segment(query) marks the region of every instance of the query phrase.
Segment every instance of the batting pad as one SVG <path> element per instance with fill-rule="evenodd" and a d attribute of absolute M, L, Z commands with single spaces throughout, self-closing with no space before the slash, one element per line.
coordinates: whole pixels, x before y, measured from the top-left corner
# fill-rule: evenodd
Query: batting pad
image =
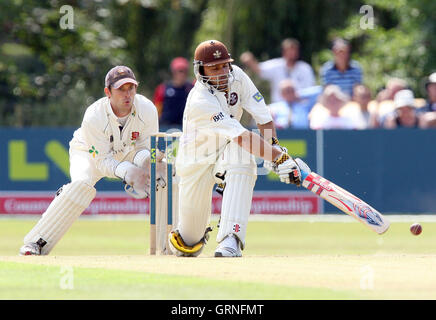
<path fill-rule="evenodd" d="M 54 199 L 33 229 L 25 236 L 24 243 L 35 243 L 41 238 L 47 242 L 41 249 L 41 255 L 48 255 L 52 249 L 67 231 L 73 223 L 90 204 L 96 194 L 96 189 L 81 181 L 75 181 L 63 186 L 61 191 Z"/>
<path fill-rule="evenodd" d="M 241 242 L 243 249 L 245 246 L 245 240 L 246 230 L 252 202 L 253 190 L 257 176 L 248 173 L 227 171 L 225 178 L 226 186 L 224 191 L 222 203 L 220 224 L 216 240 L 220 242 L 229 234 L 233 233 L 238 237 Z"/>

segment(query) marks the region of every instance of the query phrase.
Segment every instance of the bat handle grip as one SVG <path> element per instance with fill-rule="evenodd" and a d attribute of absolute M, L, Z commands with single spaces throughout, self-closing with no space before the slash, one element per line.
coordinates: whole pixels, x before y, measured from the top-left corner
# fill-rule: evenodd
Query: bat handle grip
<path fill-rule="evenodd" d="M 296 164 L 297 164 L 300 169 L 300 170 L 302 181 L 304 181 L 311 172 L 311 170 L 308 165 L 299 158 L 295 159 Z"/>
<path fill-rule="evenodd" d="M 308 172 L 302 169 L 300 169 L 302 180 L 303 181 L 305 180 L 310 173 L 311 172 Z"/>

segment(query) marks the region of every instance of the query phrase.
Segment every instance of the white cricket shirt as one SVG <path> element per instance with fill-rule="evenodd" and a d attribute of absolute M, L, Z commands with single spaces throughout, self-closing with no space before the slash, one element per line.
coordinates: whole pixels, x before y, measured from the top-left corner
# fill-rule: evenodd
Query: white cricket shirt
<path fill-rule="evenodd" d="M 70 142 L 70 148 L 88 152 L 95 163 L 96 167 L 104 176 L 108 177 L 117 178 L 114 174 L 115 167 L 131 152 L 150 148 L 150 134 L 158 132 L 159 128 L 157 110 L 154 104 L 148 98 L 136 93 L 131 112 L 125 121 L 124 127 L 118 121 L 118 117 L 114 114 L 108 98 L 106 97 L 100 99 L 87 108 L 80 128 L 74 132 L 73 138 Z"/>
<path fill-rule="evenodd" d="M 194 87 L 189 93 L 184 111 L 183 126 L 183 133 L 181 137 L 175 166 L 180 170 L 187 166 L 203 164 L 214 164 L 228 143 L 234 138 L 240 135 L 246 130 L 239 122 L 242 116 L 243 110 L 249 112 L 257 124 L 264 124 L 273 120 L 261 94 L 248 76 L 237 66 L 233 65 L 234 79 L 229 88 L 228 94 L 209 89 L 204 85 L 197 81 Z"/>

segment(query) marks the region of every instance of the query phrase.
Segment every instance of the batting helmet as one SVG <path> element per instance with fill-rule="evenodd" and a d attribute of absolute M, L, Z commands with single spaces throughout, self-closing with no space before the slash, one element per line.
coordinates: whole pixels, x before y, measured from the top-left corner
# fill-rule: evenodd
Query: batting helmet
<path fill-rule="evenodd" d="M 210 66 L 223 63 L 235 61 L 231 57 L 225 45 L 219 41 L 215 40 L 209 40 L 199 44 L 196 49 L 194 55 L 194 62 L 204 66 Z"/>
<path fill-rule="evenodd" d="M 198 81 L 210 88 L 220 91 L 225 91 L 233 80 L 233 71 L 230 64 L 235 60 L 233 60 L 225 45 L 221 42 L 216 40 L 208 40 L 199 44 L 196 49 L 194 55 L 194 73 Z M 227 75 L 211 76 L 205 76 L 203 68 L 205 66 L 212 66 L 218 64 L 222 64 L 225 63 L 229 63 L 230 71 Z"/>

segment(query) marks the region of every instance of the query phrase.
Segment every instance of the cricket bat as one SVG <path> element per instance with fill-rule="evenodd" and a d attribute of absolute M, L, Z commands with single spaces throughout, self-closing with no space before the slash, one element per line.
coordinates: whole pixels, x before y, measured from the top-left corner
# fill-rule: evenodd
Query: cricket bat
<path fill-rule="evenodd" d="M 330 203 L 345 213 L 351 216 L 372 230 L 379 234 L 382 234 L 387 231 L 391 223 L 379 212 L 357 197 L 328 180 L 314 172 L 308 173 L 302 170 L 302 176 L 303 180 L 302 185 L 306 188 Z"/>

